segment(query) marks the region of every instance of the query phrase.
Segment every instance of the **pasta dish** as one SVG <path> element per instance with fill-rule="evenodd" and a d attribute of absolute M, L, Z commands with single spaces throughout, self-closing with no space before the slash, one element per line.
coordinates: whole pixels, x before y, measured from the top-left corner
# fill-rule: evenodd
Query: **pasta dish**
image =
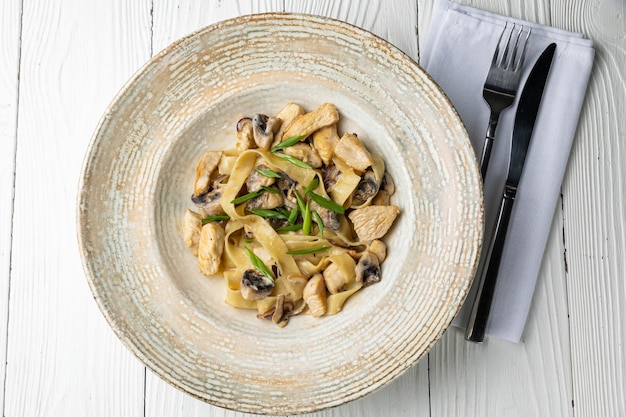
<path fill-rule="evenodd" d="M 197 208 L 186 210 L 183 222 L 183 239 L 196 257 L 200 271 L 207 276 L 223 275 L 226 285 L 226 303 L 237 308 L 256 309 L 258 318 L 269 319 L 283 328 L 292 316 L 303 313 L 318 317 L 339 313 L 348 298 L 361 289 L 381 280 L 381 265 L 388 249 L 382 240 L 399 213 L 399 208 L 390 204 L 390 197 L 394 192 L 394 185 L 382 159 L 369 151 L 355 133 L 338 134 L 339 112 L 333 104 L 326 103 L 307 113 L 297 104 L 289 103 L 273 117 L 260 114 L 239 119 L 236 126 L 236 146 L 228 150 L 206 152 L 197 162 L 192 201 Z"/>

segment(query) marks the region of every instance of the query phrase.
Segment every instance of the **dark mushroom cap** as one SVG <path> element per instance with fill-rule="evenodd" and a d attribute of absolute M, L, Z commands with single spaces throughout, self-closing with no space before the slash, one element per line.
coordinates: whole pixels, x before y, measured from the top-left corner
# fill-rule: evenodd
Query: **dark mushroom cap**
<path fill-rule="evenodd" d="M 274 288 L 274 282 L 264 275 L 253 269 L 248 269 L 242 274 L 241 283 L 241 292 L 244 299 L 249 300 L 256 300 L 264 298 L 270 295 Z"/>
<path fill-rule="evenodd" d="M 248 117 L 243 117 L 245 118 L 241 118 L 237 123 L 236 128 L 237 132 L 241 132 L 241 131 L 246 124 L 252 124 L 252 119 Z"/>
<path fill-rule="evenodd" d="M 355 269 L 357 281 L 361 281 L 365 287 L 381 281 L 381 277 L 380 264 L 378 258 L 374 253 L 367 251 L 362 255 L 357 264 Z"/>
<path fill-rule="evenodd" d="M 378 191 L 380 186 L 373 171 L 368 169 L 363 176 L 360 182 L 355 191 L 353 198 L 353 205 L 361 205 L 374 197 Z"/>

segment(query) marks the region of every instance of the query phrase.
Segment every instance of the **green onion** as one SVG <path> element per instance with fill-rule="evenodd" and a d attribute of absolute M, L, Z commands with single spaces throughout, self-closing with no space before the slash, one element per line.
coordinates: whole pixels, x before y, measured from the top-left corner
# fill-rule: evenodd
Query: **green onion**
<path fill-rule="evenodd" d="M 287 254 L 290 255 L 301 255 L 317 253 L 325 251 L 331 248 L 333 246 L 323 246 L 321 247 L 308 249 L 300 250 L 288 251 Z"/>
<path fill-rule="evenodd" d="M 259 216 L 265 218 L 287 219 L 287 216 L 275 210 L 265 209 L 246 209 L 247 211 L 251 213 Z"/>
<path fill-rule="evenodd" d="M 312 221 L 311 216 L 310 203 L 311 202 L 307 201 L 303 215 L 303 226 L 302 230 L 304 235 L 309 235 L 310 233 Z"/>
<path fill-rule="evenodd" d="M 285 218 L 288 218 L 291 214 L 285 207 L 281 206 L 277 208 L 276 207 L 276 212 L 277 211 L 285 216 Z"/>
<path fill-rule="evenodd" d="M 228 220 L 231 218 L 227 215 L 211 215 L 213 216 L 208 216 L 204 218 L 201 220 L 202 224 L 206 224 L 207 223 L 217 221 Z"/>
<path fill-rule="evenodd" d="M 305 205 L 304 200 L 296 188 L 294 191 L 299 209 L 301 214 L 304 215 L 305 209 Z"/>
<path fill-rule="evenodd" d="M 320 231 L 320 237 L 324 238 L 323 237 L 324 235 L 324 225 L 320 215 L 316 212 L 318 211 L 312 211 L 313 217 L 314 217 Z"/>
<path fill-rule="evenodd" d="M 243 238 L 243 239 L 245 243 L 251 243 L 255 240 L 254 239 L 246 237 Z"/>
<path fill-rule="evenodd" d="M 303 225 L 304 224 L 299 223 L 298 224 L 294 224 L 282 227 L 275 229 L 277 232 L 281 232 L 296 231 L 302 229 Z"/>
<path fill-rule="evenodd" d="M 277 189 L 266 186 L 262 186 L 262 189 L 267 192 L 269 192 L 273 194 L 279 194 L 282 193 L 278 190 Z"/>
<path fill-rule="evenodd" d="M 264 190 L 257 190 L 259 191 L 252 192 L 241 196 L 231 201 L 231 204 L 236 205 L 240 204 L 256 197 L 260 195 Z"/>
<path fill-rule="evenodd" d="M 288 217 L 288 222 L 293 225 L 297 219 L 299 211 L 299 207 L 300 206 L 296 205 L 291 212 Z"/>
<path fill-rule="evenodd" d="M 330 210 L 339 214 L 344 214 L 345 210 L 344 207 L 315 193 L 310 191 L 308 194 L 310 198 L 318 204 Z"/>
<path fill-rule="evenodd" d="M 282 178 L 281 175 L 276 172 L 271 170 L 257 169 L 255 171 L 260 174 L 266 177 L 273 178 Z"/>
<path fill-rule="evenodd" d="M 304 190 L 304 195 L 308 194 L 314 190 L 319 184 L 319 179 L 316 175 L 307 186 Z"/>
<path fill-rule="evenodd" d="M 294 145 L 295 144 L 299 142 L 307 136 L 295 136 L 287 139 L 286 139 L 275 146 L 271 148 L 271 152 L 275 152 Z"/>
<path fill-rule="evenodd" d="M 243 248 L 249 258 L 253 266 L 265 275 L 269 279 L 274 283 L 274 278 L 271 272 L 259 257 L 246 247 Z"/>
<path fill-rule="evenodd" d="M 297 166 L 308 169 L 312 169 L 312 166 L 296 158 L 286 154 L 277 152 L 273 152 L 273 155 L 280 158 L 285 160 Z"/>

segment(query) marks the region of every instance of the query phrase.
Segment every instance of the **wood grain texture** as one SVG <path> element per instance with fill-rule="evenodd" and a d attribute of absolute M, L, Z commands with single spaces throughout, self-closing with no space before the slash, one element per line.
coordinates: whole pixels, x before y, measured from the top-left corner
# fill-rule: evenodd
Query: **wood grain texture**
<path fill-rule="evenodd" d="M 0 3 L 0 69 L 0 358 L 4 359 L 0 363 L 0 380 L 4 381 L 5 376 L 8 310 L 8 300 L 10 280 L 10 273 L 14 185 L 15 153 L 18 103 L 20 28 L 21 4 L 19 0 L 11 0 Z M 0 406 L 4 405 L 4 389 L 0 394 Z"/>
<path fill-rule="evenodd" d="M 555 26 L 584 33 L 593 40 L 596 51 L 594 66 L 574 145 L 563 185 L 565 239 L 567 254 L 573 377 L 574 416 L 626 416 L 626 291 L 624 273 L 626 266 L 626 163 L 626 80 L 623 73 L 626 62 L 626 40 L 625 5 L 623 1 L 613 0 L 575 4 L 562 0 L 553 0 L 552 5 L 552 16 Z"/>
<path fill-rule="evenodd" d="M 10 297 L 10 309 L 4 416 L 143 415 L 143 368 L 116 339 L 93 300 L 85 279 L 77 248 L 75 220 L 78 179 L 84 154 L 94 129 L 112 97 L 139 65 L 149 57 L 149 2 L 132 2 L 136 9 L 124 2 L 74 1 L 23 1 L 20 79 L 19 124 L 17 135 L 16 186 Z"/>
<path fill-rule="evenodd" d="M 523 341 L 517 345 L 491 338 L 481 345 L 467 343 L 458 329 L 451 329 L 431 353 L 431 416 L 479 416 L 488 414 L 515 416 L 571 416 L 572 391 L 570 386 L 571 374 L 567 294 L 565 275 L 562 211 L 560 206 L 556 211 L 524 336 Z M 465 4 L 491 11 L 544 24 L 550 24 L 550 14 L 545 5 L 530 4 L 519 1 L 498 2 L 494 1 L 459 1 Z M 420 2 L 419 11 L 420 24 L 419 41 L 422 48 L 427 37 L 433 6 L 432 2 Z"/>

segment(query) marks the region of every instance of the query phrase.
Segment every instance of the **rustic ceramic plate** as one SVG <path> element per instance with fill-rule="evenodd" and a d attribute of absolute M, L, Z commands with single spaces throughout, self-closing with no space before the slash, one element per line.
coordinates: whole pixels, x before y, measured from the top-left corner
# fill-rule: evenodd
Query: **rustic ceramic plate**
<path fill-rule="evenodd" d="M 414 365 L 446 330 L 464 300 L 473 276 L 481 246 L 483 216 L 481 182 L 473 152 L 462 122 L 443 93 L 419 66 L 391 45 L 365 31 L 342 22 L 302 15 L 268 14 L 242 17 L 212 25 L 171 45 L 145 65 L 124 88 L 106 112 L 89 147 L 82 174 L 78 206 L 79 240 L 88 281 L 99 306 L 121 341 L 154 372 L 179 389 L 215 405 L 245 412 L 273 414 L 310 412 L 357 399 L 381 387 Z M 387 239 L 389 256 L 383 265 L 383 281 L 354 295 L 338 315 L 317 319 L 307 316 L 294 317 L 285 329 L 255 318 L 255 313 L 225 306 L 223 280 L 203 277 L 181 237 L 181 221 L 192 191 L 195 164 L 204 150 L 233 148 L 235 141 L 235 124 L 239 117 L 260 112 L 272 115 L 290 100 L 310 110 L 327 101 L 336 104 L 342 117 L 340 130 L 356 132 L 371 150 L 382 155 L 397 186 L 393 201 L 402 211 Z"/>

